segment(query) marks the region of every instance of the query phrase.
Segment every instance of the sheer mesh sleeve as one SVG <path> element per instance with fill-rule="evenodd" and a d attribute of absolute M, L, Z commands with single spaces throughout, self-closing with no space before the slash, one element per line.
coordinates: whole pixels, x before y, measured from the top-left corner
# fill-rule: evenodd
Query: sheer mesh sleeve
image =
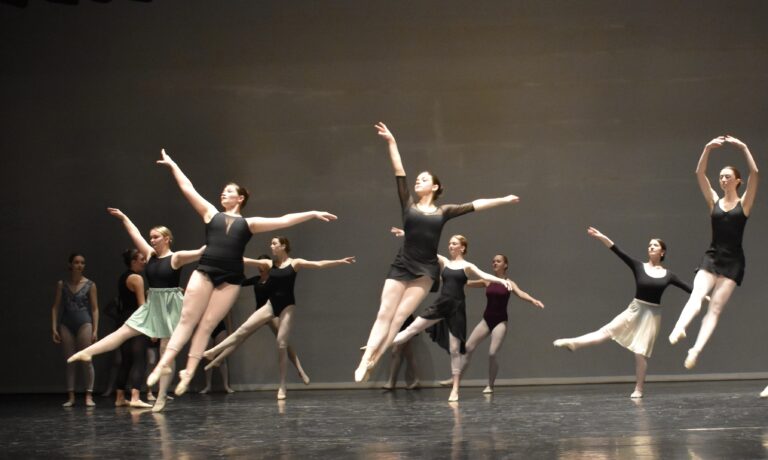
<path fill-rule="evenodd" d="M 408 188 L 407 183 L 406 176 L 396 176 L 396 181 L 401 207 L 403 214 L 413 203 Z"/>
<path fill-rule="evenodd" d="M 457 205 L 451 204 L 443 205 L 440 207 L 446 221 L 453 218 L 466 214 L 475 210 L 474 206 L 471 202 L 466 204 Z"/>

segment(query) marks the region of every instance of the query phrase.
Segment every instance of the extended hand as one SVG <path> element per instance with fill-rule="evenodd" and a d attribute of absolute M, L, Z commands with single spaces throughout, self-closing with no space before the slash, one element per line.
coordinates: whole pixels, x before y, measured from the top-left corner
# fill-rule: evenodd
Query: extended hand
<path fill-rule="evenodd" d="M 377 130 L 377 134 L 383 138 L 389 143 L 396 143 L 395 139 L 393 135 L 383 122 L 380 122 L 375 125 L 375 127 Z"/>
<path fill-rule="evenodd" d="M 321 211 L 315 211 L 315 218 L 327 222 L 337 220 L 337 216 L 327 212 Z"/>

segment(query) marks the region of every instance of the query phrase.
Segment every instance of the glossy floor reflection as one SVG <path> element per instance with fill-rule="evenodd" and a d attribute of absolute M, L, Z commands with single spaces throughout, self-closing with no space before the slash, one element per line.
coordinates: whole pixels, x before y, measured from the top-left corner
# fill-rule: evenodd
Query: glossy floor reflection
<path fill-rule="evenodd" d="M 230 395 L 188 395 L 171 402 L 163 414 L 111 407 L 109 399 L 97 398 L 97 407 L 89 410 L 81 405 L 66 409 L 60 407 L 63 396 L 38 395 L 2 396 L 0 411 L 1 458 L 157 458 L 170 459 L 225 458 L 377 458 L 552 458 L 571 459 L 768 458 L 768 401 L 757 397 L 765 382 L 734 381 L 648 384 L 646 399 L 635 402 L 629 399 L 630 384 L 498 388 L 493 397 L 482 396 L 480 388 L 463 388 L 461 402 L 449 404 L 447 389 L 385 392 L 371 390 L 292 391 L 285 402 L 274 401 L 274 392 L 243 392 Z"/>

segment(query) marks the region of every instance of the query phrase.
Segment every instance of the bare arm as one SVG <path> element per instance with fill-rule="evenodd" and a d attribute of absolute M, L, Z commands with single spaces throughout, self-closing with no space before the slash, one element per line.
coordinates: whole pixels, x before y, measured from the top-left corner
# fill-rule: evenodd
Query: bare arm
<path fill-rule="evenodd" d="M 173 160 L 166 153 L 163 148 L 161 151 L 161 160 L 157 160 L 157 164 L 165 165 L 170 168 L 182 193 L 196 211 L 203 219 L 207 223 L 217 212 L 216 207 L 202 197 L 195 189 L 191 182 Z"/>
<path fill-rule="evenodd" d="M 346 257 L 341 259 L 333 260 L 309 261 L 304 259 L 298 258 L 292 259 L 292 264 L 295 270 L 298 270 L 304 268 L 311 268 L 315 269 L 337 267 L 335 266 L 343 265 L 352 264 L 356 262 L 355 257 L 354 256 L 350 257 Z"/>
<path fill-rule="evenodd" d="M 606 247 L 611 248 L 615 243 L 606 236 L 593 227 L 588 227 L 588 234 L 594 238 L 602 242 Z"/>
<path fill-rule="evenodd" d="M 746 189 L 741 199 L 742 205 L 745 215 L 749 216 L 756 195 L 759 179 L 759 172 L 755 161 L 749 149 L 745 143 L 731 136 L 725 136 L 725 141 L 734 145 L 742 151 L 749 169 L 749 175 L 747 179 L 747 184 Z"/>
<path fill-rule="evenodd" d="M 271 259 L 255 259 L 244 257 L 243 259 L 244 265 L 254 267 L 260 270 L 269 270 L 273 264 Z"/>
<path fill-rule="evenodd" d="M 206 246 L 205 245 L 196 250 L 187 250 L 177 251 L 172 254 L 171 259 L 171 267 L 176 270 L 185 265 L 199 260 L 205 250 Z"/>
<path fill-rule="evenodd" d="M 308 211 L 297 213 L 288 214 L 275 218 L 253 217 L 246 218 L 246 220 L 252 233 L 265 232 L 290 227 L 312 219 L 317 219 L 326 222 L 336 220 L 338 216 L 322 211 Z"/>
<path fill-rule="evenodd" d="M 465 270 L 466 271 L 468 270 L 471 274 L 484 280 L 489 282 L 498 283 L 504 285 L 508 290 L 512 290 L 512 284 L 510 280 L 500 278 L 493 275 L 487 273 L 481 270 L 471 263 L 467 263 Z"/>
<path fill-rule="evenodd" d="M 712 188 L 706 173 L 709 154 L 713 149 L 721 147 L 725 141 L 725 137 L 721 136 L 712 140 L 705 145 L 696 168 L 697 182 L 704 197 L 710 213 L 718 199 L 718 195 Z"/>
<path fill-rule="evenodd" d="M 380 122 L 375 125 L 378 135 L 385 139 L 388 145 L 390 158 L 394 172 L 396 176 L 404 176 L 406 175 L 399 152 L 395 138 L 383 122 Z"/>
<path fill-rule="evenodd" d="M 126 215 L 117 208 L 107 208 L 108 213 L 122 221 L 123 224 L 133 243 L 139 251 L 141 253 L 148 259 L 153 252 L 151 245 L 142 237 L 140 231 Z"/>
<path fill-rule="evenodd" d="M 512 285 L 512 292 L 516 294 L 520 298 L 529 302 L 540 309 L 544 309 L 544 304 L 540 301 L 536 299 L 531 296 L 526 292 L 519 288 L 517 284 L 512 281 L 510 281 Z"/>
<path fill-rule="evenodd" d="M 61 292 L 63 285 L 62 281 L 59 281 L 56 288 L 55 299 L 51 309 L 52 315 L 52 339 L 55 344 L 61 343 L 61 339 L 60 335 L 58 331 L 58 327 L 59 309 L 61 301 Z"/>
<path fill-rule="evenodd" d="M 490 283 L 484 280 L 471 280 L 467 282 L 467 287 L 474 288 L 483 288 L 487 287 Z"/>
<path fill-rule="evenodd" d="M 91 313 L 93 322 L 92 327 L 92 342 L 95 343 L 98 339 L 99 314 L 98 303 L 98 298 L 96 284 L 92 283 L 89 293 L 89 298 L 91 306 Z"/>
<path fill-rule="evenodd" d="M 479 211 L 488 209 L 502 205 L 518 203 L 519 201 L 519 197 L 512 195 L 507 195 L 507 196 L 498 198 L 482 199 L 477 199 L 472 202 L 475 211 Z"/>

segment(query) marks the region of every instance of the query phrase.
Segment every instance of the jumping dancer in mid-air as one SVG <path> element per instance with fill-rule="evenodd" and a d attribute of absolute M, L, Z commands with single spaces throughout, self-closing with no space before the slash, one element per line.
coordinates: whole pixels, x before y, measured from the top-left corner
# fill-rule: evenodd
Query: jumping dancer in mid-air
<path fill-rule="evenodd" d="M 707 312 L 702 320 L 699 333 L 693 346 L 689 350 L 683 365 L 689 370 L 696 365 L 698 357 L 715 329 L 720 315 L 737 285 L 741 285 L 745 267 L 745 260 L 742 243 L 744 229 L 754 203 L 758 185 L 758 169 L 753 157 L 746 144 L 731 136 L 719 136 L 705 145 L 696 169 L 698 184 L 707 204 L 711 216 L 712 240 L 710 247 L 705 253 L 694 280 L 693 291 L 680 316 L 669 338 L 670 343 L 675 344 L 686 336 L 686 328 L 693 319 L 700 312 L 702 299 L 711 292 L 711 298 Z M 719 173 L 719 184 L 725 195 L 722 200 L 712 188 L 706 173 L 710 152 L 729 143 L 742 151 L 749 169 L 749 175 L 745 192 L 739 197 L 738 190 L 742 183 L 741 174 L 735 167 L 725 166 Z"/>
<path fill-rule="evenodd" d="M 439 278 L 440 270 L 437 257 L 437 250 L 443 226 L 448 220 L 473 211 L 478 211 L 505 204 L 517 203 L 519 199 L 514 195 L 490 199 L 480 199 L 461 205 L 437 205 L 435 202 L 442 192 L 441 183 L 435 175 L 426 171 L 418 174 L 414 188 L 415 202 L 409 193 L 405 172 L 395 138 L 383 122 L 376 125 L 377 133 L 387 142 L 390 159 L 396 178 L 405 234 L 403 245 L 393 263 L 383 287 L 379 309 L 368 339 L 364 353 L 355 373 L 355 381 L 360 382 L 367 380 L 377 362 L 387 349 L 405 321 L 415 310 Z"/>
<path fill-rule="evenodd" d="M 442 278 L 443 284 L 438 299 L 419 316 L 403 331 L 397 334 L 393 342 L 397 347 L 405 343 L 418 333 L 427 329 L 433 340 L 450 353 L 453 385 L 448 401 L 457 401 L 459 397 L 460 374 L 463 365 L 461 356 L 466 353 L 466 312 L 464 288 L 468 280 L 468 275 L 474 276 L 488 282 L 499 283 L 510 291 L 513 287 L 510 281 L 486 273 L 464 259 L 468 245 L 467 239 L 461 235 L 455 235 L 450 238 L 448 246 L 450 260 L 439 255 L 439 263 L 442 270 Z"/>
<path fill-rule="evenodd" d="M 281 235 L 271 239 L 271 248 L 274 259 L 245 259 L 246 264 L 269 270 L 269 301 L 257 310 L 232 334 L 228 338 L 204 353 L 205 358 L 215 360 L 206 367 L 214 366 L 235 349 L 242 341 L 264 325 L 270 323 L 274 317 L 280 319 L 277 336 L 278 353 L 280 373 L 280 383 L 276 399 L 281 400 L 286 398 L 286 380 L 288 356 L 287 349 L 295 308 L 294 286 L 297 273 L 300 269 L 321 268 L 327 268 L 355 262 L 355 258 L 351 257 L 335 260 L 310 261 L 303 259 L 290 257 L 290 241 Z"/>
<path fill-rule="evenodd" d="M 661 322 L 661 297 L 667 286 L 673 285 L 690 293 L 691 287 L 661 265 L 666 253 L 666 244 L 659 238 L 651 239 L 648 246 L 648 262 L 643 263 L 627 255 L 607 237 L 591 226 L 587 233 L 601 242 L 618 256 L 632 271 L 635 278 L 636 288 L 635 297 L 629 305 L 627 309 L 614 318 L 611 322 L 596 331 L 574 338 L 558 339 L 553 342 L 556 347 L 566 348 L 572 351 L 585 346 L 595 345 L 612 339 L 635 354 L 636 368 L 636 386 L 630 398 L 642 398 L 647 368 L 647 360 L 651 355 Z"/>
<path fill-rule="evenodd" d="M 172 373 L 170 365 L 182 348 L 192 336 L 186 368 L 179 372 L 180 381 L 175 390 L 179 396 L 185 392 L 202 356 L 212 331 L 230 310 L 239 293 L 240 285 L 245 278 L 243 274 L 243 256 L 246 245 L 253 233 L 270 231 L 287 227 L 312 219 L 327 221 L 335 220 L 336 216 L 326 212 L 312 211 L 285 215 L 278 218 L 251 217 L 243 219 L 241 212 L 249 196 L 247 190 L 234 183 L 227 184 L 219 197 L 224 211 L 220 212 L 197 192 L 192 184 L 179 167 L 163 150 L 161 159 L 156 163 L 169 167 L 182 193 L 206 224 L 206 246 L 197 268 L 190 278 L 184 297 L 180 321 L 169 341 L 165 352 L 146 381 L 151 386 L 164 374 Z"/>

